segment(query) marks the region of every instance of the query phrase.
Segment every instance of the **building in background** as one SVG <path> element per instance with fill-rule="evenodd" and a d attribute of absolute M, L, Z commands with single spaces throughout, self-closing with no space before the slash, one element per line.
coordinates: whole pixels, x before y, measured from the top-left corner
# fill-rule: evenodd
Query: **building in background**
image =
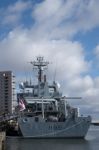
<path fill-rule="evenodd" d="M 4 71 L 0 72 L 0 114 L 13 113 L 16 101 L 16 94 L 15 81 L 15 77 L 12 72 L 13 71 Z"/>

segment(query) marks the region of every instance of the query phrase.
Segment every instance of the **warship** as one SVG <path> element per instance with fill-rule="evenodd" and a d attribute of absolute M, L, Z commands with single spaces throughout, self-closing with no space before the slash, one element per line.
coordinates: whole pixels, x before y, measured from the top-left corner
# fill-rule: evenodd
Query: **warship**
<path fill-rule="evenodd" d="M 18 118 L 18 125 L 22 135 L 25 138 L 84 138 L 86 135 L 90 126 L 91 122 L 91 116 L 86 116 L 80 115 L 79 108 L 76 108 L 70 105 L 68 101 L 68 97 L 64 96 L 61 94 L 59 84 L 55 81 L 53 81 L 51 85 L 48 83 L 46 75 L 44 73 L 48 66 L 49 62 L 44 59 L 43 57 L 39 56 L 35 61 L 29 62 L 33 65 L 33 69 L 35 69 L 38 71 L 37 78 L 37 84 L 33 84 L 26 81 L 26 82 L 20 84 L 21 93 L 20 91 L 18 94 L 18 101 L 20 108 L 20 115 Z"/>

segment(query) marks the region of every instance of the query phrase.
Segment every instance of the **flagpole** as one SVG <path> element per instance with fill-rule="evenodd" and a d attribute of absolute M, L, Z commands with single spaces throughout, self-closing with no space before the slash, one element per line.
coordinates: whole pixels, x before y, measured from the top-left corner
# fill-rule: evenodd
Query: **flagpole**
<path fill-rule="evenodd" d="M 65 98 L 64 98 L 65 110 L 65 119 L 67 116 L 67 108 L 66 107 L 67 103 Z"/>
<path fill-rule="evenodd" d="M 42 116 L 44 120 L 44 107 L 43 100 L 43 96 L 42 99 Z"/>

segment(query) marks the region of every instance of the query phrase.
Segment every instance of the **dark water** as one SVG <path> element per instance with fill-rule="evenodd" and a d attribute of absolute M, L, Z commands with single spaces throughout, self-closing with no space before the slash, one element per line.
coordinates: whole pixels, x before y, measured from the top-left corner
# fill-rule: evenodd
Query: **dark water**
<path fill-rule="evenodd" d="M 26 139 L 14 137 L 7 137 L 6 150 L 99 150 L 99 126 L 91 126 L 91 128 L 90 128 L 88 133 L 85 139 Z"/>

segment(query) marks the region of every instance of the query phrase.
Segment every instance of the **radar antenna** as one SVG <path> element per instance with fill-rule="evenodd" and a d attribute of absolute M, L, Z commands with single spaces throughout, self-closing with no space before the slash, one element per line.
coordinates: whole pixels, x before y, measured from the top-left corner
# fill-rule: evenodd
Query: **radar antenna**
<path fill-rule="evenodd" d="M 33 65 L 33 69 L 39 70 L 38 71 L 38 81 L 41 82 L 42 82 L 43 74 L 43 70 L 44 72 L 45 68 L 46 70 L 49 63 L 48 61 L 45 61 L 43 57 L 39 56 L 39 58 L 38 56 L 36 61 L 33 61 L 29 62 Z"/>

